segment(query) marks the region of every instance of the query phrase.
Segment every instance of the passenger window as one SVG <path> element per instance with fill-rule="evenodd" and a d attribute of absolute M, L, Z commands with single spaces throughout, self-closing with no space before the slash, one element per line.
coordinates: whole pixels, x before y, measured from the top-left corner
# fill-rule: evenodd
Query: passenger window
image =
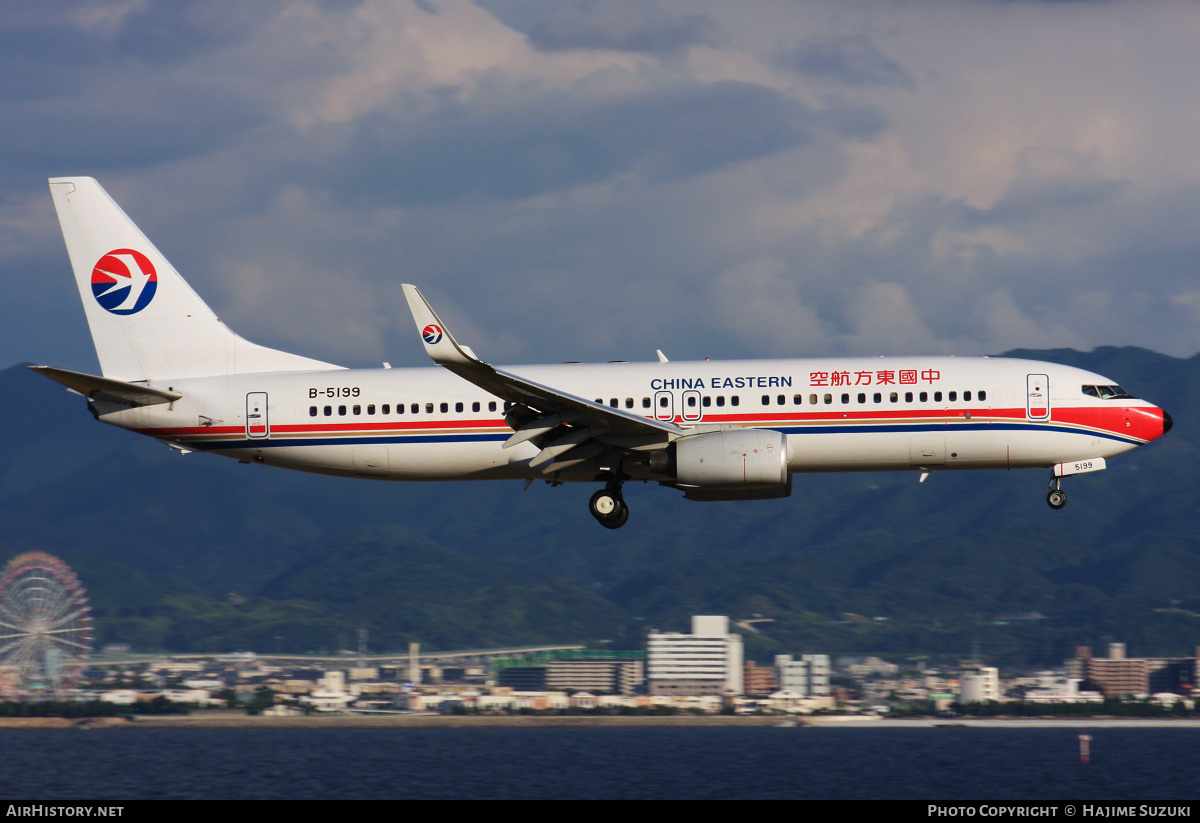
<path fill-rule="evenodd" d="M 878 404 L 882 402 L 882 394 L 877 392 L 873 394 L 873 402 Z"/>
<path fill-rule="evenodd" d="M 905 392 L 905 403 L 909 403 L 913 402 L 913 398 L 914 396 L 912 392 Z"/>
<path fill-rule="evenodd" d="M 355 405 L 351 408 L 354 415 L 361 415 L 361 405 Z"/>
<path fill-rule="evenodd" d="M 506 412 L 510 410 L 513 404 L 509 401 L 505 401 L 503 407 L 504 412 Z"/>
<path fill-rule="evenodd" d="M 309 410 L 309 415 L 312 417 L 316 417 L 318 413 L 317 406 L 311 406 Z"/>
<path fill-rule="evenodd" d="M 957 391 L 951 391 L 948 395 L 949 402 L 957 402 Z"/>
<path fill-rule="evenodd" d="M 367 407 L 367 415 L 374 415 L 376 412 L 376 408 L 374 404 L 369 404 Z"/>
<path fill-rule="evenodd" d="M 441 402 L 439 408 L 440 408 L 440 412 L 444 414 L 448 412 L 449 408 L 447 402 Z"/>
<path fill-rule="evenodd" d="M 725 404 L 725 400 L 724 396 L 717 396 L 716 401 L 716 405 L 719 407 L 723 407 Z"/>
<path fill-rule="evenodd" d="M 618 408 L 619 406 L 618 398 L 610 398 L 610 407 L 614 408 Z"/>
<path fill-rule="evenodd" d="M 702 407 L 710 407 L 712 402 L 711 396 L 703 396 L 702 401 Z"/>
<path fill-rule="evenodd" d="M 631 397 L 627 397 L 625 400 L 625 409 L 634 409 L 634 399 Z"/>
<path fill-rule="evenodd" d="M 942 392 L 938 391 L 934 393 L 934 402 L 942 402 Z"/>
<path fill-rule="evenodd" d="M 928 392 L 920 392 L 919 399 L 921 403 L 927 402 L 928 398 Z"/>
<path fill-rule="evenodd" d="M 797 394 L 793 396 L 793 405 L 802 405 L 802 394 Z"/>
<path fill-rule="evenodd" d="M 824 404 L 832 404 L 833 400 L 832 395 L 833 394 L 827 393 L 824 396 Z"/>
<path fill-rule="evenodd" d="M 866 404 L 866 393 L 859 393 L 856 401 L 860 404 Z"/>
<path fill-rule="evenodd" d="M 986 391 L 980 390 L 978 393 L 978 401 L 982 402 L 986 401 L 987 397 L 986 396 Z"/>
<path fill-rule="evenodd" d="M 384 416 L 390 414 L 390 404 L 383 404 L 381 407 L 381 412 Z M 398 412 L 403 412 L 403 406 L 398 404 L 397 408 Z"/>
<path fill-rule="evenodd" d="M 740 406 L 740 396 L 734 395 L 730 399 L 731 406 Z"/>
<path fill-rule="evenodd" d="M 415 414 L 419 413 L 420 407 L 418 403 L 412 403 L 410 407 L 411 414 Z M 427 404 L 427 411 L 432 413 L 432 404 Z"/>
<path fill-rule="evenodd" d="M 818 396 L 815 394 L 810 394 L 810 398 L 809 401 L 810 405 L 816 405 L 818 402 Z"/>
<path fill-rule="evenodd" d="M 494 412 L 497 410 L 497 406 L 496 401 L 489 401 L 488 408 L 489 412 Z"/>
<path fill-rule="evenodd" d="M 649 397 L 643 397 L 642 402 L 642 407 L 646 409 L 651 408 L 651 401 Z"/>
<path fill-rule="evenodd" d="M 324 415 L 327 416 L 331 416 L 332 414 L 332 407 L 330 406 L 325 406 L 324 409 Z"/>
<path fill-rule="evenodd" d="M 850 404 L 850 395 L 847 393 L 843 393 L 841 396 L 841 404 Z"/>
<path fill-rule="evenodd" d="M 481 403 L 475 400 L 472 404 L 472 412 L 480 412 L 481 408 Z"/>
<path fill-rule="evenodd" d="M 690 408 L 694 408 L 696 405 L 696 395 L 688 395 L 686 399 L 686 405 Z"/>
<path fill-rule="evenodd" d="M 770 400 L 769 395 L 762 395 L 762 405 L 766 406 L 770 404 Z"/>
<path fill-rule="evenodd" d="M 456 402 L 455 409 L 456 413 L 461 413 L 464 409 L 464 404 L 461 402 Z"/>
<path fill-rule="evenodd" d="M 667 407 L 669 402 L 668 397 L 664 395 L 664 396 L 660 397 L 659 402 L 660 407 L 665 408 Z"/>
<path fill-rule="evenodd" d="M 963 398 L 965 402 L 971 402 L 971 391 L 965 391 L 963 394 Z"/>
<path fill-rule="evenodd" d="M 431 415 L 434 411 L 434 405 L 431 401 L 425 404 L 425 412 Z"/>
<path fill-rule="evenodd" d="M 340 405 L 338 408 L 338 412 L 339 416 L 345 416 L 347 413 L 347 407 L 344 405 Z"/>
<path fill-rule="evenodd" d="M 898 402 L 898 392 L 891 392 L 889 398 L 890 402 L 894 403 Z"/>

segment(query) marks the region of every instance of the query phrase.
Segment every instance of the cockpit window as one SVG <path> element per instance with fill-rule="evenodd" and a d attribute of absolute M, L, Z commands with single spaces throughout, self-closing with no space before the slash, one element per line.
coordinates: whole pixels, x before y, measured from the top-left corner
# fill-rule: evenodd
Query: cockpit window
<path fill-rule="evenodd" d="M 1118 385 L 1105 385 L 1095 386 L 1083 385 L 1082 390 L 1083 394 L 1087 396 L 1097 397 L 1103 399 L 1133 399 L 1133 395 L 1130 394 Z"/>

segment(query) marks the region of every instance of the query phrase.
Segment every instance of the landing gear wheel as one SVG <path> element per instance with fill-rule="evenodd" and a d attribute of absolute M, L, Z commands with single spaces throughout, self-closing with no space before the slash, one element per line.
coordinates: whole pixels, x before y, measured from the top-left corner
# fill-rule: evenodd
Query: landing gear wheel
<path fill-rule="evenodd" d="M 1048 492 L 1047 499 L 1048 505 L 1053 509 L 1057 510 L 1062 508 L 1066 505 L 1067 499 L 1067 494 L 1060 489 L 1053 489 Z"/>
<path fill-rule="evenodd" d="M 619 528 L 627 522 L 629 514 L 628 508 L 619 492 L 606 488 L 595 493 L 590 499 L 589 508 L 593 516 L 605 527 L 611 529 Z"/>
<path fill-rule="evenodd" d="M 621 527 L 627 522 L 629 515 L 629 507 L 621 500 L 619 512 L 615 518 L 601 521 L 602 525 L 609 529 L 617 529 Z"/>
<path fill-rule="evenodd" d="M 589 504 L 590 510 L 594 517 L 601 521 L 614 517 L 618 512 L 621 502 L 620 495 L 605 489 L 596 492 L 591 498 Z"/>

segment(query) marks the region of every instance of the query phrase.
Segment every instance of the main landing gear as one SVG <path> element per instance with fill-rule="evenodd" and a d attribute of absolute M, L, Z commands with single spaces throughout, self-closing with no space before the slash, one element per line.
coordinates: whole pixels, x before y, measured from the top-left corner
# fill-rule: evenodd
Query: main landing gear
<path fill-rule="evenodd" d="M 606 488 L 596 492 L 590 499 L 589 508 L 592 515 L 605 527 L 611 529 L 618 529 L 627 522 L 629 515 L 629 509 L 622 497 L 620 481 L 610 481 Z"/>
<path fill-rule="evenodd" d="M 1061 490 L 1061 477 L 1052 476 L 1050 483 L 1051 488 L 1047 496 L 1047 503 L 1053 509 L 1058 510 L 1063 508 L 1066 504 L 1067 500 L 1067 496 L 1065 492 Z"/>

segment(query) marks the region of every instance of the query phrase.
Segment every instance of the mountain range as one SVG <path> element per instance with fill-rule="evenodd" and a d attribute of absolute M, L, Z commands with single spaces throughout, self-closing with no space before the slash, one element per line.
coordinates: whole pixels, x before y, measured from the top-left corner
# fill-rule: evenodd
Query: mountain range
<path fill-rule="evenodd" d="M 1075 365 L 1104 375 L 1171 412 L 1175 428 L 1158 442 L 1110 460 L 1107 472 L 1066 479 L 1070 503 L 1057 513 L 1045 505 L 1047 471 L 934 473 L 919 485 L 917 472 L 797 476 L 788 500 L 697 504 L 657 485 L 625 484 L 632 517 L 620 532 L 599 528 L 586 510 L 592 485 L 522 488 L 522 483 L 398 483 L 342 479 L 282 471 L 201 454 L 186 454 L 94 421 L 80 399 L 18 365 L 0 372 L 6 442 L 0 450 L 0 558 L 37 548 L 68 561 L 90 591 L 98 641 L 177 651 L 330 651 L 355 645 L 358 629 L 366 628 L 372 651 L 399 650 L 412 640 L 439 649 L 568 642 L 637 649 L 647 629 L 686 630 L 691 614 L 725 614 L 742 623 L 748 657 L 765 659 L 775 652 L 963 657 L 973 654 L 1004 664 L 1042 665 L 1059 662 L 1075 645 L 1125 641 L 1132 655 L 1189 655 L 1200 640 L 1199 451 L 1200 355 L 1184 360 L 1132 347 L 1013 352 L 1006 355 Z"/>

